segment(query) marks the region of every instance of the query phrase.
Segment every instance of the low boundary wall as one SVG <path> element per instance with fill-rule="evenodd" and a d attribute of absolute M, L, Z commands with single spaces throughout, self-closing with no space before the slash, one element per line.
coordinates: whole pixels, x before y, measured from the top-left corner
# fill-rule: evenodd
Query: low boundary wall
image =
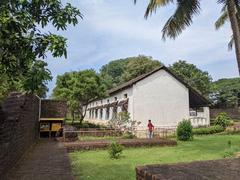
<path fill-rule="evenodd" d="M 233 158 L 229 159 L 220 160 L 202 161 L 197 161 L 188 163 L 168 164 L 156 165 L 152 165 L 140 166 L 136 168 L 136 180 L 175 180 L 179 179 L 183 180 L 187 179 L 202 180 L 210 179 L 208 180 L 215 179 L 219 179 L 217 180 L 224 179 L 228 179 L 235 180 L 239 179 L 240 175 L 240 171 L 239 166 L 240 162 L 240 158 L 231 159 Z"/>
<path fill-rule="evenodd" d="M 219 113 L 224 112 L 228 114 L 232 119 L 236 119 L 240 120 L 240 107 L 238 108 L 234 108 L 218 109 L 210 109 L 210 115 L 211 119 L 215 118 Z"/>
<path fill-rule="evenodd" d="M 115 141 L 117 142 L 125 147 L 142 147 L 161 146 L 173 146 L 177 145 L 177 142 L 173 140 L 167 139 L 119 139 Z M 80 151 L 85 150 L 106 149 L 107 149 L 112 142 L 113 141 L 107 140 L 95 140 L 91 141 L 84 141 L 68 142 L 64 142 L 64 146 L 65 146 L 68 152 Z"/>

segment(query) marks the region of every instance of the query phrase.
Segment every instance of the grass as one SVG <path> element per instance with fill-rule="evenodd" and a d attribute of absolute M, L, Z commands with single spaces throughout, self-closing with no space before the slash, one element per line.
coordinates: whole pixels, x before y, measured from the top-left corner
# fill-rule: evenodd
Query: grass
<path fill-rule="evenodd" d="M 207 135 L 209 136 L 194 137 L 194 141 L 184 142 L 178 142 L 178 145 L 175 147 L 163 147 L 141 148 L 132 148 L 124 149 L 122 157 L 118 160 L 114 160 L 110 159 L 107 150 L 90 151 L 86 151 L 70 153 L 70 155 L 73 173 L 76 179 L 84 179 L 94 180 L 98 179 L 107 180 L 121 180 L 125 179 L 130 180 L 135 180 L 135 167 L 140 165 L 153 164 L 173 163 L 182 162 L 187 162 L 199 160 L 208 160 L 219 159 L 233 156 L 236 152 L 240 151 L 240 135 Z"/>

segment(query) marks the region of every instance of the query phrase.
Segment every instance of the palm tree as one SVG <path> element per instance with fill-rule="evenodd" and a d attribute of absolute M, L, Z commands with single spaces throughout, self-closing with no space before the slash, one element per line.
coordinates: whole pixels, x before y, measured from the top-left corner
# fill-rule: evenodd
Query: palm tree
<path fill-rule="evenodd" d="M 225 5 L 222 10 L 222 14 L 221 15 L 217 20 L 215 23 L 215 27 L 217 31 L 218 30 L 228 21 L 229 21 L 229 18 L 227 8 Z M 233 35 L 232 35 L 230 40 L 228 44 L 228 49 L 231 50 L 232 50 L 234 42 L 233 37 Z M 240 23 L 239 26 L 240 28 Z"/>
<path fill-rule="evenodd" d="M 157 10 L 157 8 L 163 7 L 167 5 L 176 3 L 176 9 L 174 13 L 167 21 L 162 30 L 162 36 L 164 40 L 168 37 L 174 39 L 180 34 L 182 33 L 182 31 L 192 24 L 192 20 L 194 16 L 199 14 L 200 12 L 200 0 L 149 0 L 149 3 L 145 13 L 145 18 L 148 18 L 151 14 Z M 218 3 L 222 4 L 226 7 L 228 16 L 230 20 L 233 33 L 233 38 L 235 46 L 236 56 L 238 64 L 239 75 L 240 73 L 240 29 L 238 25 L 238 15 L 236 14 L 240 13 L 240 1 L 238 0 L 217 0 Z M 137 0 L 134 0 L 135 4 Z"/>
<path fill-rule="evenodd" d="M 236 58 L 237 58 L 239 74 L 240 74 L 240 31 L 238 18 L 237 14 L 238 13 L 239 4 L 238 0 L 218 0 L 221 1 L 225 1 L 222 3 L 225 3 L 227 7 L 229 19 L 230 19 L 231 26 L 233 33 L 233 37 L 235 48 Z"/>

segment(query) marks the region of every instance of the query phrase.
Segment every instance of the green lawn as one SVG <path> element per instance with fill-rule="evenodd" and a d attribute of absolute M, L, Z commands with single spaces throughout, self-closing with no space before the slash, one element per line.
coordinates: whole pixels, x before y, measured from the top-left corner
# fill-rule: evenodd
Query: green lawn
<path fill-rule="evenodd" d="M 123 154 L 121 158 L 117 160 L 113 160 L 109 158 L 107 150 L 89 151 L 78 152 L 70 153 L 70 155 L 73 171 L 74 176 L 78 179 L 84 180 L 86 179 L 97 180 L 95 179 L 108 180 L 135 180 L 135 167 L 139 165 L 154 164 L 171 163 L 182 162 L 186 162 L 198 160 L 203 160 L 220 159 L 226 156 L 231 156 L 236 152 L 240 151 L 240 135 L 212 135 L 210 136 L 204 136 L 194 137 L 194 140 L 189 142 L 178 142 L 178 145 L 175 147 L 163 147 L 141 148 L 132 148 L 124 149 Z M 229 139 L 231 142 L 231 148 L 229 143 Z"/>

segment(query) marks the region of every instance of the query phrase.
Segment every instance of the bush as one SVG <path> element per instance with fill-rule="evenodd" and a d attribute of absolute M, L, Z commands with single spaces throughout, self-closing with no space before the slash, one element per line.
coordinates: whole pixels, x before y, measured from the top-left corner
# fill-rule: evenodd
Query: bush
<path fill-rule="evenodd" d="M 231 135 L 240 134 L 240 130 L 238 130 L 226 129 L 225 131 L 220 134 L 223 135 Z"/>
<path fill-rule="evenodd" d="M 84 128 L 108 128 L 106 126 L 98 124 L 91 123 L 87 121 L 83 122 L 82 124 L 74 122 L 75 123 L 70 125 L 73 126 L 77 128 L 77 129 Z"/>
<path fill-rule="evenodd" d="M 191 140 L 192 140 L 193 137 L 192 128 L 191 122 L 188 120 L 184 120 L 178 124 L 177 131 L 177 139 L 180 140 L 184 141 Z"/>
<path fill-rule="evenodd" d="M 114 142 L 110 144 L 108 150 L 110 157 L 110 158 L 114 159 L 118 159 L 120 156 L 123 150 L 123 146 L 116 142 Z"/>
<path fill-rule="evenodd" d="M 84 128 L 89 128 L 89 124 L 88 123 L 84 123 L 79 127 Z"/>
<path fill-rule="evenodd" d="M 224 131 L 224 128 L 222 126 L 216 125 L 217 126 L 212 126 L 204 128 L 199 128 L 193 129 L 193 134 L 196 135 L 201 135 L 212 134 L 219 133 Z"/>
<path fill-rule="evenodd" d="M 228 113 L 221 112 L 223 113 L 219 113 L 217 117 L 215 119 L 215 125 L 219 125 L 223 127 L 225 129 L 229 124 L 230 126 L 230 122 L 231 118 L 226 114 Z"/>
<path fill-rule="evenodd" d="M 133 132 L 128 131 L 123 134 L 123 138 L 128 139 L 133 139 L 137 137 L 132 133 Z"/>

